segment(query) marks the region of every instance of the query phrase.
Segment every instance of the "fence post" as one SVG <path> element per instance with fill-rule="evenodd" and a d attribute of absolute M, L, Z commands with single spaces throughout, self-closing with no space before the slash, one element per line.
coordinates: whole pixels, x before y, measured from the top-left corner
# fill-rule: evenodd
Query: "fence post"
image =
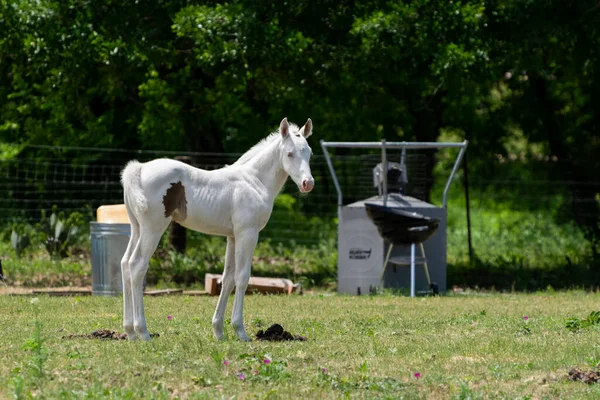
<path fill-rule="evenodd" d="M 464 180 L 463 181 L 465 195 L 466 207 L 467 229 L 468 242 L 469 262 L 470 265 L 473 265 L 474 259 L 472 242 L 471 227 L 470 204 L 468 172 L 467 153 L 465 152 L 463 159 Z"/>

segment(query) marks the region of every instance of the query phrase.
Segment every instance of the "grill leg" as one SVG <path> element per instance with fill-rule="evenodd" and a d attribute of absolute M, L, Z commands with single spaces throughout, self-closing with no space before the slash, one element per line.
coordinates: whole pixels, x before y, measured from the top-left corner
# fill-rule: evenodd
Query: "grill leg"
<path fill-rule="evenodd" d="M 411 275 L 410 280 L 411 278 L 410 289 L 410 295 L 411 297 L 415 297 L 415 246 L 414 242 L 411 246 Z"/>
<path fill-rule="evenodd" d="M 427 260 L 425 254 L 423 243 L 420 243 L 420 246 L 421 254 L 424 260 L 424 268 L 429 286 L 431 286 L 431 281 L 428 269 L 428 265 Z"/>
<path fill-rule="evenodd" d="M 393 244 L 391 243 L 390 243 L 386 256 L 382 269 L 379 285 L 383 290 L 383 279 L 390 256 L 393 248 Z"/>

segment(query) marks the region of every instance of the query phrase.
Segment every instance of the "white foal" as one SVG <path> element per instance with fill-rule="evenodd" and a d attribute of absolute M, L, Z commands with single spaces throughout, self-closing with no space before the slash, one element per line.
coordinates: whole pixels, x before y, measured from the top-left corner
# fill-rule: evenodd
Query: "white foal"
<path fill-rule="evenodd" d="M 170 221 L 175 221 L 188 228 L 205 233 L 226 236 L 227 244 L 221 294 L 212 321 L 213 332 L 217 339 L 224 339 L 223 319 L 229 295 L 236 286 L 231 323 L 240 341 L 250 341 L 243 324 L 243 303 L 251 271 L 251 262 L 259 234 L 270 218 L 274 201 L 289 175 L 302 193 L 310 192 L 314 185 L 309 162 L 312 152 L 306 140 L 312 133 L 312 123 L 310 118 L 301 129 L 283 118 L 279 129 L 253 147 L 232 165 L 213 171 L 201 170 L 180 162 L 168 159 L 158 159 L 143 164 L 136 161 L 129 162 L 122 172 L 125 205 L 131 222 L 131 237 L 122 262 L 124 312 L 123 327 L 129 339 L 150 340 L 145 318 L 143 300 L 143 280 L 148 268 L 149 261 Z"/>

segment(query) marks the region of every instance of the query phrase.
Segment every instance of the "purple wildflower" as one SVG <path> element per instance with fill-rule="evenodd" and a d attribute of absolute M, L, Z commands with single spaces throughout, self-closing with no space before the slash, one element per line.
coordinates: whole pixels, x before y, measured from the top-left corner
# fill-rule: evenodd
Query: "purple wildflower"
<path fill-rule="evenodd" d="M 271 361 L 268 359 L 264 359 L 264 364 L 268 365 L 268 363 L 269 365 Z"/>
<path fill-rule="evenodd" d="M 226 367 L 227 366 L 229 365 L 229 362 L 226 360 L 224 360 L 223 363 Z"/>
<path fill-rule="evenodd" d="M 245 377 L 243 373 L 241 373 L 237 375 L 239 379 L 243 381 L 245 378 Z"/>
<path fill-rule="evenodd" d="M 321 369 L 322 373 L 326 374 L 327 373 L 327 369 L 325 368 L 323 368 Z"/>
<path fill-rule="evenodd" d="M 420 372 L 415 372 L 417 373 L 414 373 L 415 378 L 417 378 L 417 379 L 421 377 L 421 376 Z"/>
<path fill-rule="evenodd" d="M 529 317 L 528 316 L 524 316 L 523 319 L 525 322 L 528 322 Z"/>
<path fill-rule="evenodd" d="M 168 320 L 172 320 L 172 316 L 170 315 L 168 315 L 167 318 Z"/>

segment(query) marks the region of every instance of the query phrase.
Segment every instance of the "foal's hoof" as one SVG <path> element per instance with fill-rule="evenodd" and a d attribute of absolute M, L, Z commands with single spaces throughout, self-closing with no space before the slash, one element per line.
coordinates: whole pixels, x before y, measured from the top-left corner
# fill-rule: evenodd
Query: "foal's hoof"
<path fill-rule="evenodd" d="M 151 339 L 151 335 L 147 332 L 149 331 L 145 331 L 139 332 L 141 331 L 136 331 L 137 335 L 137 337 L 143 341 L 148 341 Z"/>
<path fill-rule="evenodd" d="M 223 341 L 225 340 L 225 336 L 222 334 L 219 335 L 215 334 L 214 335 L 216 340 L 219 341 Z"/>
<path fill-rule="evenodd" d="M 130 341 L 137 341 L 138 339 L 138 338 L 137 334 L 133 333 L 134 334 L 127 334 L 127 340 Z"/>
<path fill-rule="evenodd" d="M 249 342 L 253 340 L 244 332 L 243 334 L 238 334 L 238 338 L 239 340 L 245 342 Z"/>
<path fill-rule="evenodd" d="M 151 336 L 147 333 L 143 334 L 141 334 L 139 335 L 141 340 L 144 341 L 149 341 L 151 340 Z"/>
<path fill-rule="evenodd" d="M 215 338 L 217 341 L 221 341 L 225 340 L 224 330 L 222 329 L 213 329 L 213 334 Z"/>

